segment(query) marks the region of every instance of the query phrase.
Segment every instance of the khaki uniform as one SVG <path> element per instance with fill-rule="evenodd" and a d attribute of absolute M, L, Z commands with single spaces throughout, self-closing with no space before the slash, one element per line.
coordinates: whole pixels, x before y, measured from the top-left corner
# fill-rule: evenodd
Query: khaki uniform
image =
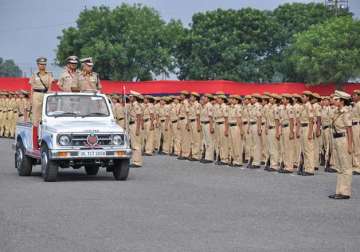
<path fill-rule="evenodd" d="M 126 114 L 125 107 L 124 105 L 120 103 L 116 103 L 114 107 L 114 116 L 116 120 L 116 121 L 120 127 L 122 127 L 125 131 L 126 129 Z"/>
<path fill-rule="evenodd" d="M 300 138 L 298 138 L 295 136 L 293 143 L 294 143 L 293 150 L 293 161 L 295 166 L 298 166 L 299 164 L 300 157 L 301 153 L 301 143 Z M 298 103 L 295 103 L 293 106 L 294 113 L 295 117 L 294 128 L 297 127 L 298 127 L 298 119 L 299 119 L 302 108 L 302 105 Z"/>
<path fill-rule="evenodd" d="M 133 152 L 132 157 L 132 163 L 139 166 L 142 166 L 143 162 L 142 154 L 141 137 L 141 125 L 136 125 L 138 124 L 137 117 L 142 115 L 143 112 L 140 105 L 137 101 L 134 101 L 133 103 L 129 105 L 129 131 L 130 135 L 131 147 Z M 138 126 L 139 132 L 138 130 L 138 135 L 136 135 L 136 130 Z"/>
<path fill-rule="evenodd" d="M 222 103 L 222 104 L 216 107 L 214 111 L 214 117 L 216 124 L 216 126 L 217 130 L 215 131 L 217 135 L 218 142 L 219 156 L 222 163 L 228 164 L 229 162 L 229 137 L 225 135 L 225 128 L 226 130 L 225 120 L 229 115 L 228 106 L 224 103 Z"/>
<path fill-rule="evenodd" d="M 154 108 L 153 104 L 149 103 L 145 104 L 144 105 L 143 119 L 144 127 L 143 135 L 145 146 L 144 144 L 144 149 L 146 154 L 152 155 L 154 150 L 153 143 L 154 145 Z"/>
<path fill-rule="evenodd" d="M 205 147 L 205 160 L 212 161 L 214 160 L 214 136 L 213 138 L 214 133 L 211 133 L 210 127 L 210 123 L 213 119 L 213 105 L 209 102 L 208 101 L 205 105 L 201 106 L 200 115 L 200 119 L 202 131 L 203 140 L 203 144 Z"/>
<path fill-rule="evenodd" d="M 303 154 L 304 158 L 304 168 L 305 172 L 312 173 L 314 173 L 314 169 L 315 165 L 314 160 L 314 139 L 309 140 L 308 138 L 308 134 L 311 120 L 314 120 L 314 111 L 312 106 L 310 102 L 307 102 L 307 103 L 303 105 L 301 110 L 299 119 L 300 123 L 299 128 L 300 126 L 301 144 L 301 150 Z"/>
<path fill-rule="evenodd" d="M 338 168 L 337 179 L 336 194 L 340 194 L 344 195 L 351 196 L 352 170 L 352 156 L 347 152 L 348 146 L 346 131 L 346 127 L 351 127 L 352 125 L 351 113 L 349 107 L 344 107 L 340 110 L 338 109 L 335 113 L 332 124 L 333 128 L 333 141 L 335 149 L 334 155 L 336 160 L 337 168 Z"/>
<path fill-rule="evenodd" d="M 101 90 L 102 87 L 100 83 L 100 80 L 97 73 L 93 72 L 92 72 L 88 74 L 84 72 L 81 72 L 79 75 L 79 87 L 81 91 L 92 90 Z"/>
<path fill-rule="evenodd" d="M 256 103 L 252 105 L 251 109 L 249 111 L 249 117 L 250 121 L 249 130 L 250 136 L 249 134 L 250 155 L 253 159 L 253 161 L 252 165 L 256 166 L 260 166 L 261 165 L 262 153 L 262 147 L 261 143 L 262 139 L 262 136 L 258 134 L 258 121 L 259 119 L 261 124 L 262 110 L 262 106 L 260 103 L 256 102 Z"/>
<path fill-rule="evenodd" d="M 246 160 L 250 160 L 251 156 L 250 158 L 250 131 L 248 130 L 250 121 L 249 114 L 250 114 L 249 112 L 252 106 L 251 104 L 246 104 L 248 105 L 244 105 L 242 111 L 242 116 L 241 116 L 243 124 L 243 128 L 245 132 L 244 136 L 243 137 L 244 142 L 243 146 L 244 158 Z"/>
<path fill-rule="evenodd" d="M 180 133 L 177 126 L 178 124 L 178 116 L 179 104 L 173 103 L 171 103 L 169 107 L 170 129 L 170 153 L 174 152 L 175 155 L 179 156 L 180 154 L 180 147 L 179 149 L 180 143 L 180 137 L 179 135 Z"/>
<path fill-rule="evenodd" d="M 37 127 L 39 124 L 41 120 L 42 111 L 43 99 L 44 93 L 51 88 L 51 84 L 53 81 L 53 77 L 51 73 L 47 72 L 45 74 L 41 76 L 40 73 L 34 73 L 30 79 L 29 83 L 31 86 L 33 91 L 32 92 L 32 120 L 33 124 Z M 38 92 L 41 91 L 43 92 Z"/>
<path fill-rule="evenodd" d="M 266 117 L 267 111 L 269 107 L 269 104 L 264 104 L 266 105 L 262 106 L 261 114 L 261 131 L 262 129 L 261 140 L 262 158 L 263 162 L 266 163 L 269 157 L 268 147 L 266 133 L 265 135 L 266 125 Z"/>
<path fill-rule="evenodd" d="M 353 165 L 354 171 L 359 172 L 360 174 L 360 101 L 358 101 L 354 106 L 352 109 L 352 121 L 353 141 Z"/>
<path fill-rule="evenodd" d="M 314 111 L 315 115 L 314 124 L 314 164 L 317 169 L 320 165 L 320 161 L 321 145 L 322 139 L 321 134 L 318 138 L 316 135 L 316 130 L 317 126 L 316 122 L 318 117 L 321 117 L 321 107 L 318 103 L 314 103 L 313 106 Z"/>
<path fill-rule="evenodd" d="M 293 159 L 294 155 L 293 154 L 294 148 L 291 147 L 294 145 L 294 138 L 290 139 L 291 131 L 291 122 L 292 124 L 295 117 L 293 107 L 289 104 L 285 106 L 283 105 L 280 106 L 279 114 L 278 112 L 279 117 L 275 119 L 279 120 L 281 127 L 281 135 L 280 139 L 281 149 L 281 160 L 283 161 L 284 165 L 284 169 L 289 171 L 293 171 Z"/>
<path fill-rule="evenodd" d="M 190 151 L 193 159 L 200 160 L 202 155 L 201 154 L 201 146 L 202 140 L 200 124 L 199 118 L 200 114 L 200 109 L 201 111 L 200 104 L 196 101 L 193 103 L 189 103 L 189 109 L 188 116 L 190 131 L 191 138 L 191 142 Z"/>
<path fill-rule="evenodd" d="M 66 67 L 60 77 L 58 81 L 58 85 L 61 90 L 65 92 L 70 92 L 73 90 L 71 90 L 72 88 L 79 89 L 79 80 L 80 72 L 78 71 L 72 72 Z"/>
<path fill-rule="evenodd" d="M 169 109 L 168 105 L 165 104 L 163 105 L 160 104 L 158 108 L 158 123 L 160 131 L 160 145 L 161 143 L 161 138 L 162 140 L 162 148 L 160 148 L 165 154 L 169 154 L 170 139 L 169 138 L 169 123 L 167 118 L 169 114 L 168 108 Z"/>
<path fill-rule="evenodd" d="M 228 106 L 228 115 L 229 133 L 229 137 L 230 155 L 232 160 L 232 164 L 235 165 L 242 165 L 243 163 L 242 156 L 243 142 L 241 136 L 241 127 L 240 129 L 241 123 L 241 106 L 237 106 L 240 104 L 235 104 L 237 105 L 232 105 Z"/>
<path fill-rule="evenodd" d="M 321 108 L 321 113 L 322 133 L 322 141 L 324 149 L 325 163 L 330 163 L 330 154 L 332 150 L 332 131 L 331 126 L 332 120 L 331 122 L 332 116 L 331 106 L 326 106 Z"/>
<path fill-rule="evenodd" d="M 4 97 L 0 97 L 0 136 L 3 136 L 4 132 L 5 122 L 5 99 Z"/>
<path fill-rule="evenodd" d="M 270 104 L 268 107 L 266 115 L 266 133 L 268 145 L 269 146 L 268 150 L 270 161 L 270 167 L 276 170 L 280 169 L 279 168 L 280 158 L 280 141 L 276 139 L 276 124 L 275 120 L 278 116 L 279 111 L 278 110 L 278 106 L 275 104 Z"/>
<path fill-rule="evenodd" d="M 181 140 L 180 144 L 181 148 L 181 156 L 187 158 L 190 156 L 190 150 L 191 142 L 190 133 L 190 129 L 188 123 L 189 102 L 185 98 L 185 100 L 181 102 L 181 106 L 179 107 L 178 122 L 180 132 Z"/>
<path fill-rule="evenodd" d="M 154 131 L 154 141 L 153 148 L 154 146 L 154 151 L 158 151 L 160 150 L 161 136 L 160 129 L 160 125 L 158 121 L 159 114 L 159 110 L 160 104 L 158 101 L 155 105 L 154 103 L 154 115 L 156 119 L 156 121 Z"/>

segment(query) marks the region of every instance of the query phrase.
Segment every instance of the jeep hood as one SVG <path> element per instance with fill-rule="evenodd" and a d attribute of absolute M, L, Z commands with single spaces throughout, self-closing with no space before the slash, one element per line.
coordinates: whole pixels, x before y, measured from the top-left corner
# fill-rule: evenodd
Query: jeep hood
<path fill-rule="evenodd" d="M 111 133 L 120 133 L 124 132 L 124 130 L 114 122 L 110 121 L 90 121 L 86 120 L 88 121 L 68 121 L 56 122 L 48 123 L 46 129 L 51 131 L 58 132 L 80 133 L 87 132 Z"/>

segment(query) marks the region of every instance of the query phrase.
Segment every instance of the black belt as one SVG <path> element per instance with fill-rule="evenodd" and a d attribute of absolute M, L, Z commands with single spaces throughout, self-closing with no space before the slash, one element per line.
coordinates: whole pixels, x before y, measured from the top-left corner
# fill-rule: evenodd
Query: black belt
<path fill-rule="evenodd" d="M 135 124 L 135 121 L 131 121 L 133 122 L 129 122 L 129 125 Z"/>
<path fill-rule="evenodd" d="M 19 116 L 23 116 L 25 114 L 20 113 Z"/>
<path fill-rule="evenodd" d="M 301 127 L 306 127 L 310 124 L 307 123 L 301 123 Z"/>
<path fill-rule="evenodd" d="M 16 111 L 14 111 L 14 113 L 19 113 Z"/>
<path fill-rule="evenodd" d="M 249 123 L 247 122 L 243 122 L 243 125 L 247 125 Z"/>
<path fill-rule="evenodd" d="M 123 118 L 117 118 L 117 120 L 119 120 L 120 121 L 125 119 Z"/>
<path fill-rule="evenodd" d="M 237 123 L 229 123 L 229 126 L 232 127 L 237 126 Z"/>
<path fill-rule="evenodd" d="M 324 130 L 329 128 L 331 126 L 329 125 L 325 125 L 327 126 L 323 126 L 322 129 Z"/>
<path fill-rule="evenodd" d="M 218 125 L 224 124 L 224 122 L 216 122 L 217 126 Z"/>
<path fill-rule="evenodd" d="M 45 89 L 33 89 L 33 92 L 46 93 L 47 93 L 47 90 Z"/>
<path fill-rule="evenodd" d="M 149 117 L 148 119 L 144 119 L 144 122 L 146 122 L 150 120 Z"/>
<path fill-rule="evenodd" d="M 333 133 L 333 138 L 338 138 L 345 137 L 345 133 Z"/>
<path fill-rule="evenodd" d="M 190 119 L 191 122 L 195 122 L 197 120 L 195 119 Z"/>
<path fill-rule="evenodd" d="M 164 119 L 159 121 L 164 122 L 167 120 Z"/>
<path fill-rule="evenodd" d="M 250 122 L 250 125 L 254 125 L 258 122 Z"/>
<path fill-rule="evenodd" d="M 268 126 L 268 129 L 274 129 L 276 127 L 274 126 Z"/>
<path fill-rule="evenodd" d="M 177 123 L 178 121 L 179 120 L 176 120 L 172 121 L 172 123 Z"/>
<path fill-rule="evenodd" d="M 208 121 L 205 121 L 201 122 L 201 124 L 208 124 L 210 122 Z"/>
<path fill-rule="evenodd" d="M 352 125 L 355 126 L 359 124 L 360 124 L 359 122 L 352 122 Z"/>
<path fill-rule="evenodd" d="M 183 120 L 185 119 L 185 117 L 181 117 L 178 119 Z"/>
<path fill-rule="evenodd" d="M 265 125 L 265 123 L 261 123 L 261 125 Z"/>
<path fill-rule="evenodd" d="M 283 128 L 285 128 L 289 126 L 289 124 L 286 124 L 282 125 Z"/>

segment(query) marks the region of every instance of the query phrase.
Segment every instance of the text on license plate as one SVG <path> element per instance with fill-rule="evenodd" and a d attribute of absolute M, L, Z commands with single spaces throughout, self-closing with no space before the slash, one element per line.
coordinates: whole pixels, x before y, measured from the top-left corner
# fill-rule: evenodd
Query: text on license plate
<path fill-rule="evenodd" d="M 83 151 L 78 154 L 82 157 L 91 157 L 106 156 L 106 152 L 104 151 Z"/>

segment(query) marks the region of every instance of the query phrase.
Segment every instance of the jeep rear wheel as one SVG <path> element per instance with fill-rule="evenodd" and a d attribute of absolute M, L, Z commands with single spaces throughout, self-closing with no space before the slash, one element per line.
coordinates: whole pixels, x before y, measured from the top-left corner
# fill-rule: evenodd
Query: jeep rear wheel
<path fill-rule="evenodd" d="M 17 169 L 19 176 L 30 176 L 32 172 L 32 158 L 28 156 L 26 156 L 25 151 L 26 151 L 24 146 L 21 140 L 18 140 L 16 144 L 15 159 L 15 166 Z"/>
<path fill-rule="evenodd" d="M 113 171 L 113 175 L 116 181 L 117 180 L 127 180 L 129 172 L 129 160 L 127 159 L 123 159 L 125 160 L 115 160 L 114 162 Z"/>
<path fill-rule="evenodd" d="M 97 175 L 97 174 L 99 170 L 99 166 L 93 165 L 85 165 L 85 170 L 87 175 Z"/>
<path fill-rule="evenodd" d="M 49 182 L 55 182 L 57 177 L 58 171 L 58 164 L 54 161 L 50 160 L 49 155 L 49 151 L 46 145 L 41 147 L 41 168 L 42 174 L 44 181 Z"/>

